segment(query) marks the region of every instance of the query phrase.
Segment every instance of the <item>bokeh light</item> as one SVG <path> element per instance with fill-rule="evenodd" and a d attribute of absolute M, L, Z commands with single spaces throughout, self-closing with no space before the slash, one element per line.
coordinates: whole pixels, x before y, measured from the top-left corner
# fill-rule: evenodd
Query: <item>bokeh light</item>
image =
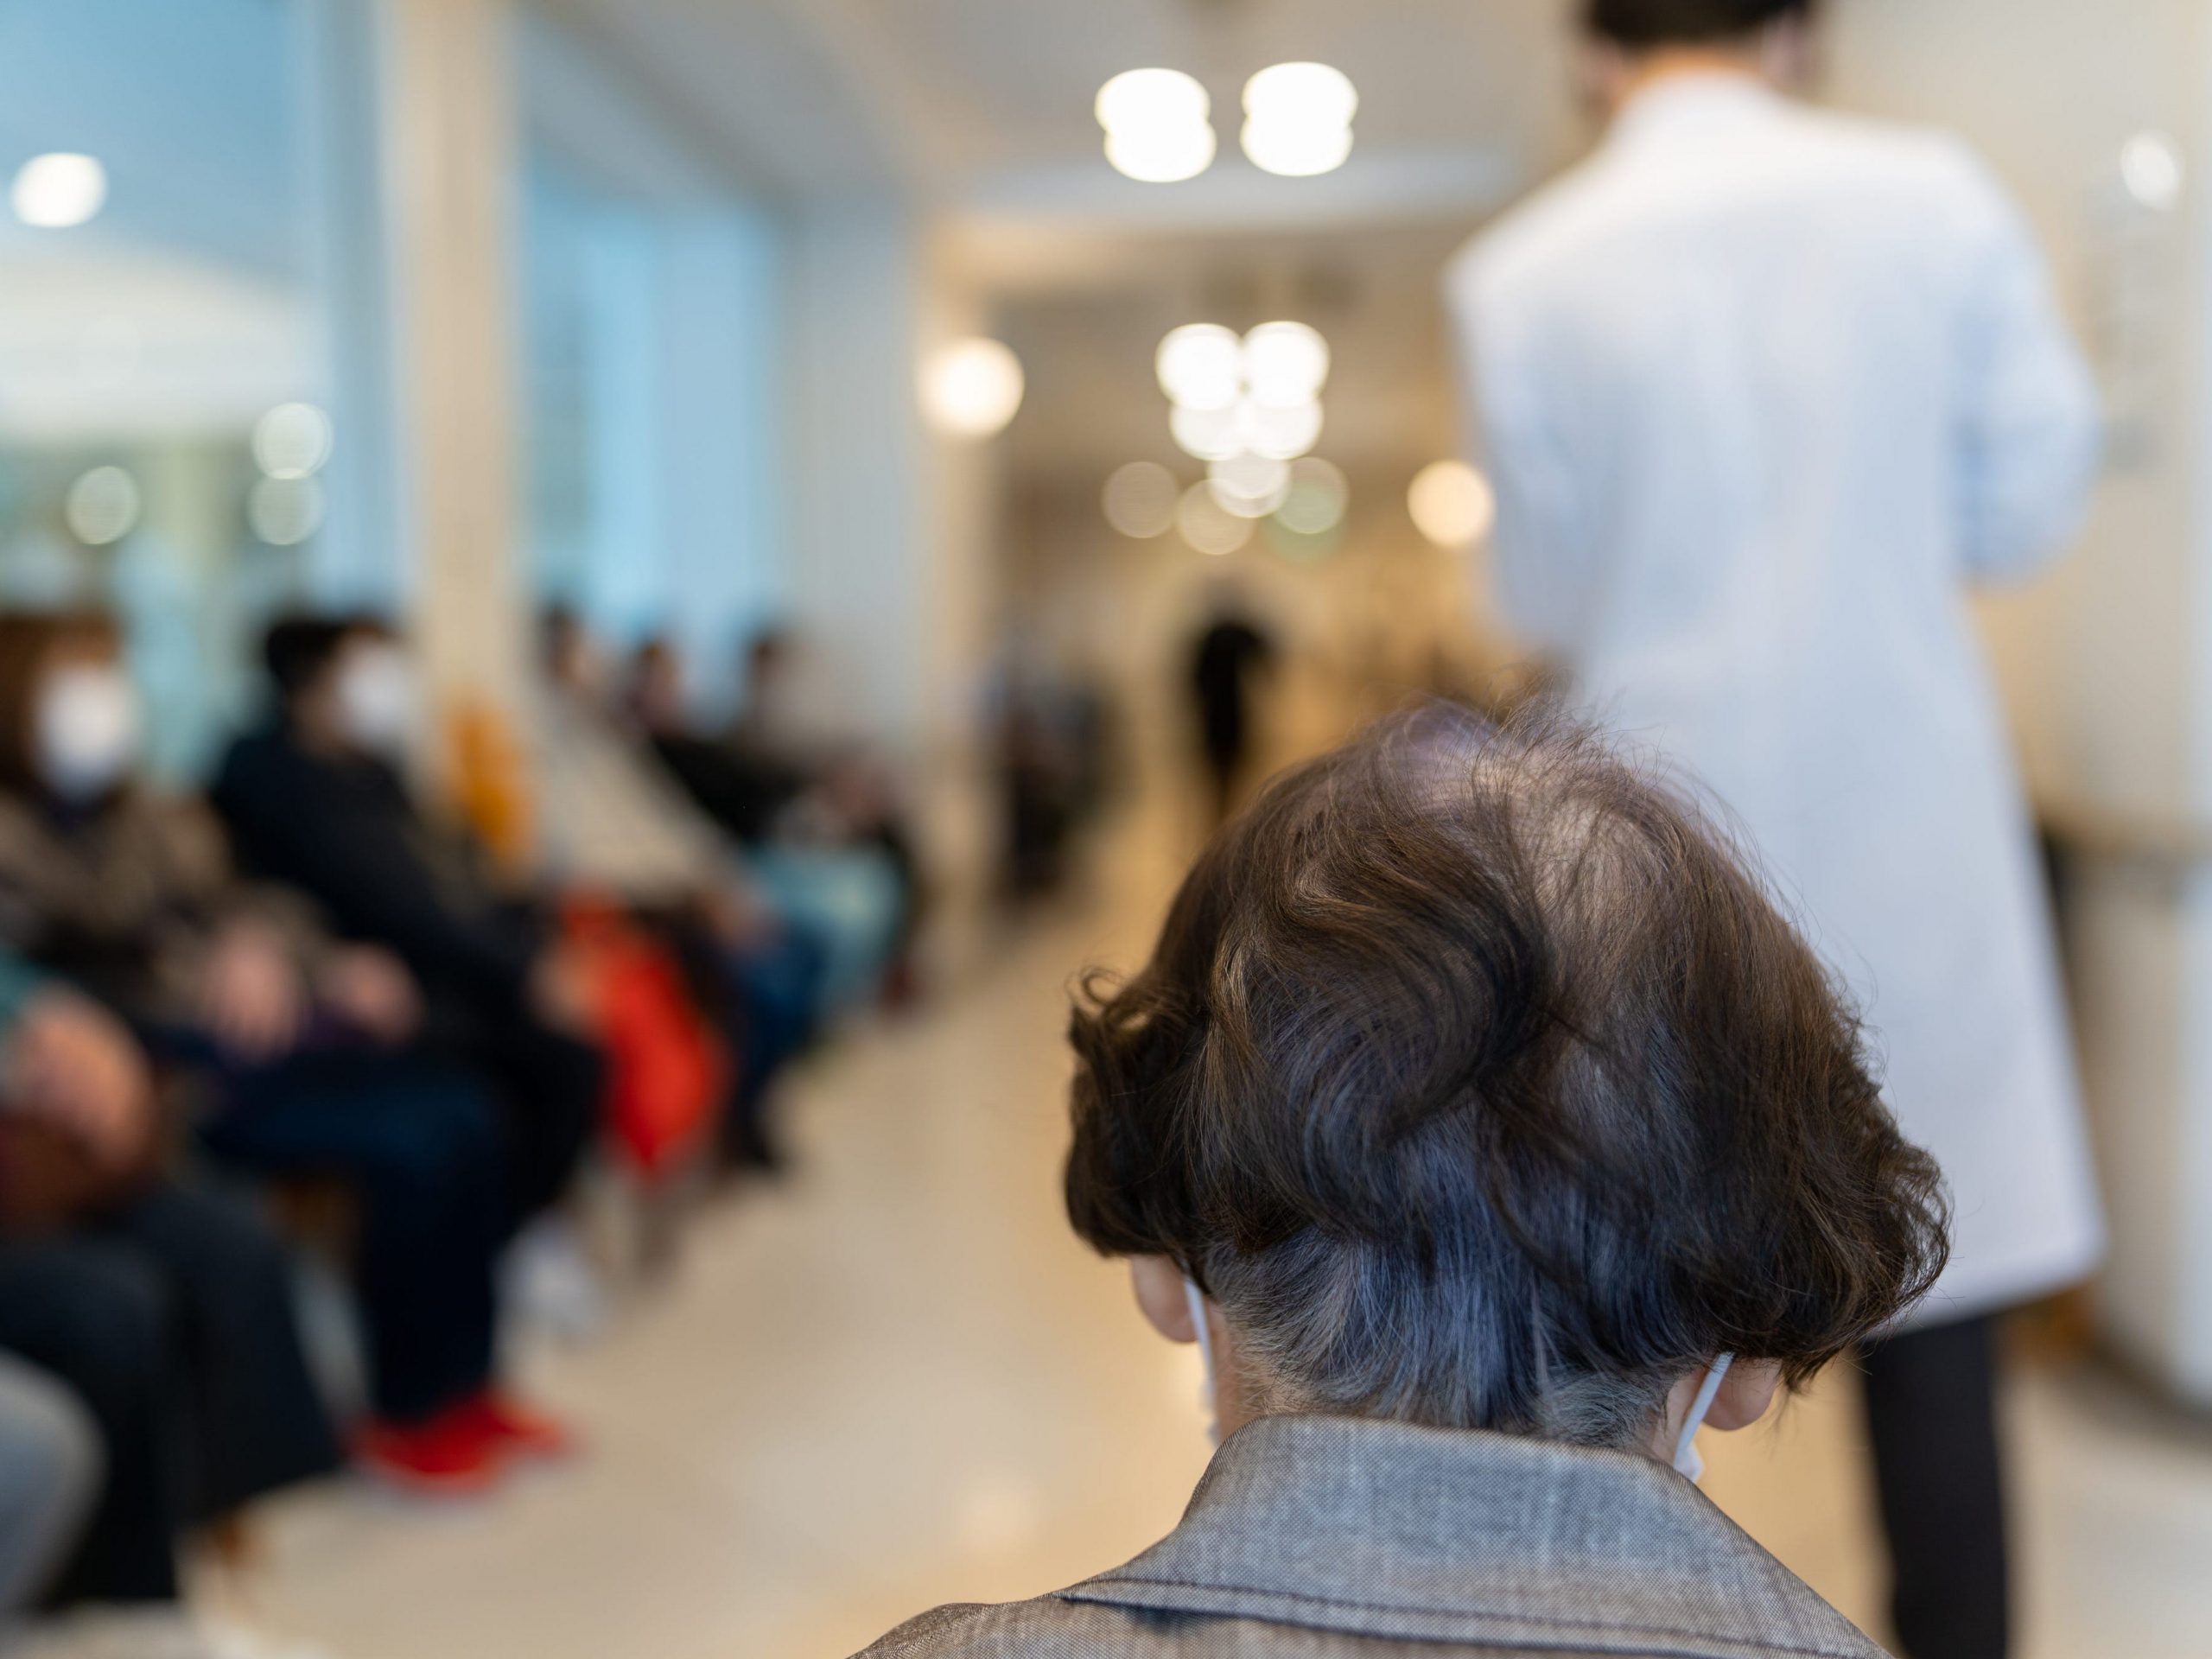
<path fill-rule="evenodd" d="M 137 524 L 142 511 L 142 493 L 134 476 L 119 466 L 102 466 L 85 473 L 72 484 L 64 502 L 64 518 L 72 535 L 86 546 L 105 547 L 122 540 Z"/>
<path fill-rule="evenodd" d="M 89 155 L 54 152 L 35 156 L 22 166 L 15 175 L 11 194 L 12 207 L 22 224 L 40 228 L 69 228 L 85 224 L 98 215 L 107 200 L 108 181 L 103 163 Z"/>
<path fill-rule="evenodd" d="M 1272 516 L 1287 500 L 1293 479 L 1288 463 L 1251 454 L 1243 454 L 1213 463 L 1209 468 L 1209 486 L 1216 501 L 1227 512 L 1240 518 L 1258 519 Z"/>
<path fill-rule="evenodd" d="M 328 416 L 318 407 L 306 403 L 289 403 L 271 410 L 257 423 L 251 445 L 257 465 L 269 478 L 296 480 L 314 475 L 329 461 L 333 447 L 333 428 Z"/>
<path fill-rule="evenodd" d="M 1211 100 L 1202 84 L 1182 72 L 1164 68 L 1143 68 L 1116 75 L 1099 92 L 1094 110 L 1106 134 L 1105 150 L 1110 164 L 1128 177 L 1149 183 L 1178 183 L 1205 171 L 1216 158 L 1219 143 L 1210 121 Z"/>
<path fill-rule="evenodd" d="M 1331 369 L 1331 351 L 1325 338 L 1308 324 L 1283 321 L 1265 323 L 1252 330 L 1243 341 L 1243 374 L 1253 400 L 1265 406 L 1295 406 L 1313 402 L 1326 385 Z"/>
<path fill-rule="evenodd" d="M 1026 397 L 1026 375 L 1018 356 L 1002 342 L 981 337 L 956 340 L 933 352 L 924 368 L 922 391 L 925 410 L 934 427 L 945 435 L 965 440 L 985 440 L 1003 432 L 1017 415 Z"/>
<path fill-rule="evenodd" d="M 1156 539 L 1175 528 L 1177 511 L 1183 486 L 1173 473 L 1165 467 L 1151 461 L 1136 461 L 1121 467 L 1110 477 L 1103 493 L 1103 505 L 1107 522 L 1117 533 L 1136 540 Z"/>
<path fill-rule="evenodd" d="M 1300 460 L 1292 468 L 1288 492 L 1276 515 L 1277 521 L 1287 531 L 1306 537 L 1328 535 L 1341 525 L 1349 509 L 1350 485 L 1344 473 L 1331 462 L 1313 456 Z"/>
<path fill-rule="evenodd" d="M 2133 136 L 2123 147 L 2120 163 L 2122 181 L 2130 196 L 2144 207 L 2160 213 L 2172 212 L 2180 204 L 2186 180 L 2185 166 L 2177 144 L 2164 133 L 2147 131 Z"/>
<path fill-rule="evenodd" d="M 1311 452 L 1319 442 L 1325 427 L 1324 410 L 1317 399 L 1293 406 L 1274 406 L 1247 403 L 1241 410 L 1239 434 L 1244 447 L 1258 455 L 1285 461 L 1294 460 Z"/>
<path fill-rule="evenodd" d="M 1217 501 L 1210 481 L 1192 486 L 1182 497 L 1176 518 L 1185 541 L 1198 552 L 1212 556 L 1228 556 L 1247 545 L 1254 532 L 1255 520 L 1228 512 Z"/>
<path fill-rule="evenodd" d="M 325 497 L 321 485 L 312 478 L 288 479 L 264 477 L 256 482 L 249 496 L 247 512 L 249 525 L 258 539 L 273 546 L 290 547 L 308 540 L 321 526 L 325 514 Z"/>
<path fill-rule="evenodd" d="M 1243 404 L 1216 410 L 1195 409 L 1178 405 L 1171 415 L 1171 432 L 1179 448 L 1196 459 L 1209 461 L 1223 460 L 1241 452 L 1244 446 L 1242 433 Z"/>
<path fill-rule="evenodd" d="M 1491 485 L 1478 471 L 1463 461 L 1447 460 L 1431 464 L 1416 477 L 1408 493 L 1408 509 L 1416 527 L 1426 538 L 1440 548 L 1455 549 L 1473 545 L 1488 534 L 1495 524 L 1497 504 Z"/>
<path fill-rule="evenodd" d="M 1304 177 L 1325 174 L 1344 165 L 1354 146 L 1352 123 L 1359 104 L 1357 92 L 1348 77 L 1331 66 L 1308 62 L 1279 64 L 1260 73 L 1247 84 L 1243 101 L 1247 118 L 1241 137 L 1247 157 L 1263 170 L 1285 176 Z"/>
<path fill-rule="evenodd" d="M 1224 410 L 1234 404 L 1241 395 L 1245 371 L 1245 346 L 1235 332 L 1218 324 L 1199 323 L 1184 326 L 1171 332 L 1162 341 L 1156 359 L 1157 378 L 1163 391 L 1177 406 L 1204 410 Z"/>

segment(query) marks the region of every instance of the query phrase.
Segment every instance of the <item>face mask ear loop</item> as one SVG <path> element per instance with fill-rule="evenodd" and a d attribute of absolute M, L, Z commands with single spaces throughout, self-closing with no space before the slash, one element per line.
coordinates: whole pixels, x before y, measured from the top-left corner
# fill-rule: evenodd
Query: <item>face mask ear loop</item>
<path fill-rule="evenodd" d="M 1672 1463 L 1676 1471 L 1694 1483 L 1704 1472 L 1704 1462 L 1694 1443 L 1732 1363 L 1733 1355 L 1723 1354 L 1716 1359 L 1707 1371 L 1679 1436 Z"/>
<path fill-rule="evenodd" d="M 1217 1446 L 1222 1440 L 1218 1415 L 1217 1373 L 1205 1299 L 1194 1280 L 1185 1275 L 1184 1282 L 1187 1303 L 1205 1369 L 1205 1382 L 1201 1395 L 1201 1405 L 1207 1415 L 1210 1438 Z"/>

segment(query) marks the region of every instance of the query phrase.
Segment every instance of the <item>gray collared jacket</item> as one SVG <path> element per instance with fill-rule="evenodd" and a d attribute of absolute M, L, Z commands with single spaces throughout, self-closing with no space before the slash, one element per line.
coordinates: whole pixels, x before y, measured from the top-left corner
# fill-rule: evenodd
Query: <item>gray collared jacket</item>
<path fill-rule="evenodd" d="M 1880 1659 L 1880 1650 L 1672 1471 L 1640 1456 L 1388 1422 L 1274 1417 L 1246 1427 L 1218 1452 L 1175 1533 L 1124 1567 L 1039 1600 L 1001 1607 L 949 1607 L 926 1615 L 885 1637 L 861 1659 L 1452 1659 L 1474 1655 L 1572 1659 L 1631 1655 L 1677 1659 Z"/>

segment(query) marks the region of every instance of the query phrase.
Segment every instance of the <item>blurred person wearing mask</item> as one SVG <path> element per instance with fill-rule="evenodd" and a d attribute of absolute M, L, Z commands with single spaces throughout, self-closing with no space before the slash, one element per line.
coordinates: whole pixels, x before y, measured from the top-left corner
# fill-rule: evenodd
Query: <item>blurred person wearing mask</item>
<path fill-rule="evenodd" d="M 1280 780 L 1210 844 L 1180 890 L 1147 966 L 1126 983 L 1092 978 L 1076 1007 L 1066 1205 L 1077 1234 L 1106 1256 L 1129 1258 L 1137 1304 L 1161 1337 L 1201 1347 L 1220 1448 L 1175 1533 L 1124 1567 L 1021 1606 L 944 1608 L 888 1637 L 871 1655 L 1135 1659 L 1296 1653 L 1308 1659 L 1625 1654 L 1879 1659 L 1877 1649 L 1697 1492 L 1699 1428 L 1738 1429 L 1915 1300 L 1941 1268 L 1946 1242 L 1935 1164 L 1901 1137 L 1865 1069 L 1857 1027 L 1817 961 L 1692 807 L 1569 728 L 1532 722 L 1504 732 L 1441 708 L 1396 719 Z"/>
<path fill-rule="evenodd" d="M 510 1238 L 563 1202 L 596 1135 L 606 1077 L 588 966 L 563 944 L 539 895 L 502 892 L 461 837 L 434 827 L 414 805 L 399 771 L 420 716 L 411 664 L 403 647 L 383 626 L 367 620 L 298 618 L 278 621 L 265 636 L 264 656 L 276 706 L 267 724 L 233 744 L 211 793 L 244 868 L 254 876 L 296 888 L 314 899 L 341 938 L 380 945 L 397 956 L 423 989 L 422 1041 L 429 1051 L 493 1081 L 499 1095 L 508 1176 L 502 1236 Z"/>
<path fill-rule="evenodd" d="M 1996 1659 L 2008 1649 L 2008 1592 L 1995 1392 L 1998 1313 L 2082 1281 L 2100 1259 L 2102 1226 L 2082 1123 L 2050 924 L 2005 729 L 1964 604 L 1969 584 L 2027 575 L 2082 522 L 2100 446 L 2094 394 L 2027 226 L 1984 165 L 1955 139 L 1813 111 L 1783 95 L 1806 80 L 1815 43 L 1808 0 L 1588 0 L 1586 76 L 1611 131 L 1596 156 L 1478 240 L 1451 272 L 1470 397 L 1497 488 L 1497 591 L 1507 621 L 1558 665 L 1582 707 L 1688 765 L 1741 819 L 1778 879 L 1802 900 L 1813 940 L 1862 1002 L 1888 1056 L 1887 1094 L 1910 1135 L 1936 1155 L 1958 1198 L 1951 1269 L 1914 1320 L 1866 1352 L 1867 1416 L 1895 1573 L 1894 1619 L 1910 1659 Z"/>
<path fill-rule="evenodd" d="M 0 954 L 0 1350 L 60 1382 L 98 1429 L 99 1478 L 88 1520 L 47 1590 L 53 1602 L 175 1610 L 181 1598 L 178 1542 L 195 1529 L 234 1518 L 257 1499 L 334 1470 L 341 1458 L 308 1365 L 296 1314 L 290 1263 L 282 1243 L 244 1206 L 162 1175 L 152 1071 L 145 1052 L 121 1020 L 92 1000 L 19 959 Z M 165 1640 L 163 1625 L 147 1626 L 149 1643 Z"/>
<path fill-rule="evenodd" d="M 543 620 L 543 677 L 533 731 L 540 868 L 556 887 L 610 893 L 663 936 L 708 984 L 702 1001 L 725 1028 L 737 1058 L 734 1096 L 721 1126 L 722 1159 L 730 1166 L 772 1171 L 784 1162 L 768 1118 L 769 1084 L 811 1039 L 818 1023 L 824 948 L 806 930 L 790 925 L 748 877 L 743 855 L 663 767 L 652 749 L 625 728 L 611 708 L 604 658 L 575 613 L 556 607 Z"/>
<path fill-rule="evenodd" d="M 123 1014 L 160 1060 L 182 1068 L 208 1100 L 200 1139 L 226 1164 L 265 1178 L 337 1181 L 352 1198 L 359 1225 L 351 1262 L 365 1318 L 374 1418 L 360 1433 L 359 1452 L 368 1466 L 413 1485 L 475 1490 L 511 1452 L 547 1450 L 558 1434 L 491 1386 L 497 1313 L 493 1273 L 507 1197 L 497 1113 L 482 1084 L 417 1052 L 422 1001 L 409 971 L 384 949 L 336 943 L 296 896 L 239 880 L 219 825 L 198 798 L 149 790 L 133 782 L 140 715 L 113 626 L 102 617 L 0 617 L 0 944 L 66 977 Z"/>

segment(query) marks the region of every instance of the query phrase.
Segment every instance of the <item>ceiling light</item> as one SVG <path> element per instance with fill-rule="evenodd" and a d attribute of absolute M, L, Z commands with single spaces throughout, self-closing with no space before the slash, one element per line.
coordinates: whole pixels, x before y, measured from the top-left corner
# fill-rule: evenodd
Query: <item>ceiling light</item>
<path fill-rule="evenodd" d="M 294 480 L 312 476 L 327 462 L 334 445 L 331 421 L 321 409 L 307 403 L 291 403 L 270 410 L 256 425 L 251 442 L 252 454 L 260 470 L 270 478 Z"/>
<path fill-rule="evenodd" d="M 1277 512 L 1276 520 L 1283 528 L 1300 536 L 1319 537 L 1340 527 L 1349 506 L 1349 483 L 1342 471 L 1327 461 L 1309 457 L 1299 461 L 1292 469 L 1290 486 L 1286 499 Z"/>
<path fill-rule="evenodd" d="M 1243 341 L 1243 373 L 1254 400 L 1262 404 L 1288 406 L 1307 404 L 1318 397 L 1326 385 L 1331 369 L 1331 351 L 1324 337 L 1309 325 L 1294 321 L 1276 321 L 1260 325 Z"/>
<path fill-rule="evenodd" d="M 1124 175 L 1144 182 L 1168 183 L 1183 181 L 1207 170 L 1217 153 L 1218 141 L 1210 121 L 1211 100 L 1203 86 L 1188 74 L 1167 68 L 1146 68 L 1118 74 L 1100 91 L 1094 108 L 1106 135 L 1106 153 L 1110 163 Z"/>
<path fill-rule="evenodd" d="M 1108 524 L 1118 533 L 1135 540 L 1150 540 L 1166 535 L 1175 527 L 1177 510 L 1182 487 L 1175 474 L 1163 466 L 1149 461 L 1137 461 L 1121 467 L 1110 477 L 1103 493 L 1103 509 Z"/>
<path fill-rule="evenodd" d="M 969 338 L 951 342 L 932 353 L 924 369 L 921 389 L 925 410 L 934 426 L 945 435 L 963 440 L 985 440 L 1002 433 L 1019 412 L 1026 394 L 1026 377 L 1018 356 L 1002 342 L 986 338 Z"/>
<path fill-rule="evenodd" d="M 1436 546 L 1450 549 L 1469 547 L 1487 535 L 1495 523 L 1497 506 L 1494 491 L 1480 473 L 1463 461 L 1439 461 L 1424 469 L 1415 479 L 1408 493 L 1408 510 L 1419 531 Z"/>
<path fill-rule="evenodd" d="M 1171 416 L 1171 432 L 1179 448 L 1196 459 L 1207 461 L 1221 461 L 1243 451 L 1246 447 L 1241 430 L 1242 404 L 1234 404 L 1222 410 L 1202 410 L 1177 405 Z"/>
<path fill-rule="evenodd" d="M 1211 115 L 1211 98 L 1201 83 L 1185 73 L 1168 68 L 1141 68 L 1120 74 L 1109 80 L 1098 93 L 1094 110 L 1100 125 L 1109 133 L 1145 128 L 1206 124 Z"/>
<path fill-rule="evenodd" d="M 1349 159 L 1355 143 L 1351 128 L 1329 129 L 1267 128 L 1247 123 L 1241 140 L 1248 158 L 1264 171 L 1285 177 L 1312 177 L 1340 169 Z"/>
<path fill-rule="evenodd" d="M 1116 131 L 1107 136 L 1106 152 L 1109 163 L 1126 176 L 1145 183 L 1179 183 L 1207 171 L 1217 155 L 1217 137 L 1210 124 L 1135 132 Z"/>
<path fill-rule="evenodd" d="M 1245 367 L 1245 347 L 1235 332 L 1217 324 L 1198 323 L 1179 327 L 1169 334 L 1160 345 L 1156 361 L 1158 378 L 1163 391 L 1177 406 L 1198 410 L 1222 410 L 1236 404 L 1242 391 Z"/>
<path fill-rule="evenodd" d="M 71 486 L 64 503 L 64 519 L 73 535 L 86 546 L 104 547 L 122 540 L 138 524 L 142 505 L 141 491 L 132 474 L 118 466 L 105 466 L 86 472 Z"/>
<path fill-rule="evenodd" d="M 70 228 L 93 219 L 105 204 L 109 188 L 105 167 L 92 156 L 68 153 L 50 153 L 34 157 L 23 164 L 14 178 L 11 196 L 15 213 L 24 225 L 43 228 Z"/>
<path fill-rule="evenodd" d="M 1263 170 L 1287 176 L 1310 176 L 1332 171 L 1345 163 L 1353 148 L 1352 122 L 1358 106 L 1357 94 L 1350 79 L 1336 68 L 1316 63 L 1287 63 L 1275 66 L 1254 76 L 1245 89 L 1243 144 L 1249 157 Z"/>
<path fill-rule="evenodd" d="M 1248 402 L 1241 407 L 1237 432 L 1243 447 L 1260 456 L 1287 462 L 1308 454 L 1319 444 L 1325 425 L 1324 408 L 1317 399 L 1290 406 L 1271 406 Z"/>
<path fill-rule="evenodd" d="M 1211 464 L 1209 472 L 1209 486 L 1216 501 L 1224 510 L 1240 518 L 1259 519 L 1272 516 L 1286 503 L 1291 486 L 1291 468 L 1287 462 L 1247 454 Z"/>
<path fill-rule="evenodd" d="M 1254 520 L 1225 512 L 1216 498 L 1210 482 L 1195 485 L 1183 496 L 1177 515 L 1178 525 L 1186 543 L 1196 550 L 1211 556 L 1226 556 L 1246 546 L 1253 533 Z"/>
<path fill-rule="evenodd" d="M 1359 99 L 1354 85 L 1342 71 L 1316 61 L 1277 64 L 1254 75 L 1244 88 L 1243 106 L 1249 119 L 1271 124 L 1332 126 L 1350 126 L 1357 112 Z"/>

